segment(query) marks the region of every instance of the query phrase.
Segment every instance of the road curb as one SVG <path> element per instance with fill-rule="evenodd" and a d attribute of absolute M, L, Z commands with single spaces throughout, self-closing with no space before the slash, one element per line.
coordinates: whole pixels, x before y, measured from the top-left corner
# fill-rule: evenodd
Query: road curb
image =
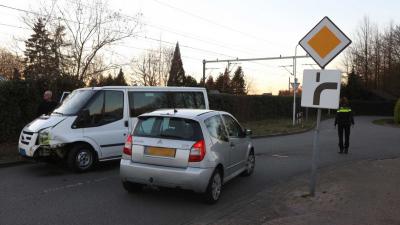
<path fill-rule="evenodd" d="M 280 133 L 265 135 L 253 136 L 250 138 L 255 139 L 256 139 L 272 137 L 284 136 L 298 134 L 304 133 L 310 131 L 314 129 L 315 125 L 315 124 L 309 128 L 307 128 L 307 129 L 294 132 L 284 133 Z"/>
<path fill-rule="evenodd" d="M 10 167 L 15 166 L 21 165 L 29 163 L 29 161 L 25 160 L 0 160 L 0 168 Z"/>

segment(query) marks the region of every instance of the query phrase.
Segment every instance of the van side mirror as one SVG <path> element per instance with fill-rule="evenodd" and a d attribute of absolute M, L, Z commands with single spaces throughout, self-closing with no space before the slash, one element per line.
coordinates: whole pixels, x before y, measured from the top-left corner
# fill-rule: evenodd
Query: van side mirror
<path fill-rule="evenodd" d="M 77 118 L 73 125 L 75 129 L 76 128 L 80 128 L 84 127 L 89 123 L 90 117 L 89 110 L 85 109 L 81 111 L 79 112 L 81 113 L 79 113 Z"/>

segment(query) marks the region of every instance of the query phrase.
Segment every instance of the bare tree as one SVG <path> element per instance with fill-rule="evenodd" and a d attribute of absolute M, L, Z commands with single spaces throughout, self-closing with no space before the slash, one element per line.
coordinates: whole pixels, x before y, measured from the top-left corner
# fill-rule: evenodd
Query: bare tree
<path fill-rule="evenodd" d="M 83 81 L 87 80 L 88 76 L 87 72 L 91 63 L 96 56 L 104 47 L 109 46 L 130 37 L 135 37 L 139 24 L 139 15 L 132 18 L 125 17 L 118 12 L 114 12 L 109 10 L 106 2 L 100 0 L 96 0 L 92 3 L 84 4 L 82 0 L 78 0 L 75 4 L 67 5 L 62 8 L 58 6 L 57 8 L 63 23 L 69 32 L 71 45 L 71 55 L 73 59 L 72 69 L 71 73 L 79 79 Z"/>
<path fill-rule="evenodd" d="M 147 86 L 160 86 L 158 85 L 166 86 L 168 79 L 171 63 L 173 52 L 173 48 L 164 48 L 160 47 L 160 49 L 149 50 L 143 54 L 136 60 L 133 61 L 131 66 L 133 71 L 132 78 L 132 83 Z"/>
<path fill-rule="evenodd" d="M 45 18 L 46 24 L 46 29 L 55 34 L 59 31 L 65 32 L 65 38 L 66 42 L 59 50 L 66 58 L 64 72 L 73 76 L 77 79 L 86 82 L 89 80 L 94 72 L 91 68 L 94 60 L 104 49 L 131 37 L 135 37 L 140 30 L 141 25 L 140 21 L 141 13 L 134 16 L 126 16 L 118 12 L 110 10 L 108 5 L 107 0 L 73 0 L 62 2 L 53 0 L 51 1 L 43 1 L 39 11 L 35 13 L 29 13 L 24 16 L 23 20 L 27 25 L 32 27 L 37 18 Z M 102 66 L 98 71 L 103 71 L 113 69 L 119 67 L 112 63 L 103 61 Z"/>
<path fill-rule="evenodd" d="M 9 51 L 5 49 L 0 49 L 0 75 L 2 75 L 9 79 L 14 79 L 16 74 L 16 72 L 21 72 L 23 68 L 23 59 L 18 56 L 19 55 L 14 54 Z"/>

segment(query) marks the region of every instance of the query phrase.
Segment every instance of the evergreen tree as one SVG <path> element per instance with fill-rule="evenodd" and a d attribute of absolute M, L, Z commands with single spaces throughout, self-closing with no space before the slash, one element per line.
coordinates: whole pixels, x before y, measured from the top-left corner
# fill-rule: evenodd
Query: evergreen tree
<path fill-rule="evenodd" d="M 189 77 L 188 75 L 185 79 L 185 85 L 183 86 L 190 87 L 197 87 L 198 85 L 196 79 L 189 75 Z"/>
<path fill-rule="evenodd" d="M 25 61 L 26 65 L 24 73 L 27 79 L 38 79 L 43 78 L 47 80 L 53 76 L 58 69 L 55 63 L 57 62 L 54 55 L 53 46 L 53 41 L 50 37 L 48 32 L 46 29 L 42 18 L 39 18 L 37 22 L 34 25 L 33 29 L 34 33 L 26 42 L 25 40 L 26 49 L 24 53 L 25 55 Z"/>
<path fill-rule="evenodd" d="M 246 93 L 246 89 L 244 77 L 244 74 L 241 66 L 239 66 L 235 72 L 230 84 L 231 89 L 233 94 L 238 95 L 245 95 Z"/>
<path fill-rule="evenodd" d="M 127 86 L 127 83 L 125 79 L 124 74 L 121 68 L 117 76 L 114 80 L 114 85 L 121 86 Z"/>
<path fill-rule="evenodd" d="M 171 68 L 169 74 L 168 83 L 167 81 L 167 86 L 183 86 L 185 83 L 185 73 L 182 62 L 181 57 L 179 45 L 179 43 L 177 43 L 175 49 L 172 60 L 171 64 Z"/>
<path fill-rule="evenodd" d="M 207 80 L 206 83 L 206 87 L 208 90 L 212 90 L 215 89 L 215 85 L 213 77 L 210 75 Z"/>
<path fill-rule="evenodd" d="M 227 93 L 231 94 L 232 93 L 230 85 L 231 81 L 230 79 L 230 75 L 228 69 L 226 68 L 224 72 L 225 73 L 220 73 L 220 74 L 217 78 L 215 82 L 215 87 L 219 92 L 223 93 Z"/>

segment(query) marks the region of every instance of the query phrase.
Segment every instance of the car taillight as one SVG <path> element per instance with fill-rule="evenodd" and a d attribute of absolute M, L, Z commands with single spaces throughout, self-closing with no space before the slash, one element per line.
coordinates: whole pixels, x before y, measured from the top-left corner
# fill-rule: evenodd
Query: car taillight
<path fill-rule="evenodd" d="M 206 152 L 205 144 L 204 140 L 199 140 L 194 144 L 190 150 L 189 158 L 189 162 L 199 162 L 203 160 L 205 156 Z"/>
<path fill-rule="evenodd" d="M 132 154 L 132 135 L 128 135 L 127 139 L 126 139 L 124 148 L 123 149 L 123 154 L 131 156 Z"/>

